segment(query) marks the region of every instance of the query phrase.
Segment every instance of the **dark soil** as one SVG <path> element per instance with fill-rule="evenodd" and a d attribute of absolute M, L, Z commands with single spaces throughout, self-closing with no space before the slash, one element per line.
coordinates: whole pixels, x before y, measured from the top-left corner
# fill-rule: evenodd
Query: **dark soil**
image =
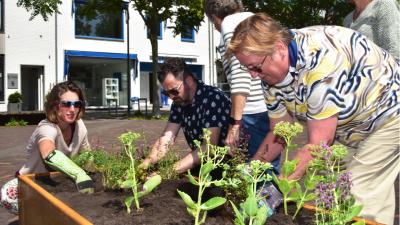
<path fill-rule="evenodd" d="M 178 189 L 187 193 L 195 200 L 197 195 L 197 187 L 193 186 L 184 179 L 178 180 L 164 180 L 150 195 L 140 198 L 140 204 L 143 209 L 139 212 L 135 209 L 133 203 L 131 214 L 127 214 L 126 208 L 124 204 L 124 199 L 131 194 L 126 190 L 104 190 L 101 184 L 101 178 L 97 175 L 93 175 L 92 177 L 96 184 L 95 193 L 91 195 L 87 195 L 77 192 L 73 181 L 69 179 L 66 176 L 62 175 L 48 179 L 38 179 L 37 182 L 49 192 L 65 203 L 84 217 L 96 225 L 127 225 L 132 224 L 155 225 L 187 225 L 194 224 L 194 219 L 190 216 L 186 210 L 186 206 L 176 191 Z M 294 223 L 289 217 L 281 213 L 277 213 L 268 219 L 266 224 L 271 225 L 285 225 L 298 224 L 302 225 L 313 224 L 314 214 L 306 210 L 302 210 Z M 205 225 L 231 225 L 234 218 L 227 204 L 208 213 Z M 210 188 L 204 195 L 205 199 L 215 196 L 223 196 L 223 191 L 216 188 Z M 295 209 L 293 205 L 289 207 L 289 214 L 293 215 Z"/>

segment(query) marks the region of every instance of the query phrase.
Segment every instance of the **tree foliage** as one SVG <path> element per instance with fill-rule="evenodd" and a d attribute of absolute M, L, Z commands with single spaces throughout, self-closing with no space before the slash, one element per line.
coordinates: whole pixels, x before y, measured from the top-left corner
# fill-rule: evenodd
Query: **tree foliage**
<path fill-rule="evenodd" d="M 276 0 L 272 1 L 262 0 L 242 0 L 247 11 L 258 12 L 265 12 L 284 25 L 290 28 L 300 28 L 313 25 L 342 25 L 343 18 L 353 9 L 352 5 L 348 4 L 346 0 L 317 0 L 319 1 L 311 0 Z"/>
<path fill-rule="evenodd" d="M 58 9 L 58 5 L 62 3 L 62 1 L 60 0 L 18 0 L 17 2 L 17 6 L 22 7 L 24 7 L 26 10 L 31 12 L 31 19 L 35 18 L 36 16 L 41 15 L 45 21 L 47 21 L 49 16 L 52 16 L 53 13 L 59 13 Z"/>

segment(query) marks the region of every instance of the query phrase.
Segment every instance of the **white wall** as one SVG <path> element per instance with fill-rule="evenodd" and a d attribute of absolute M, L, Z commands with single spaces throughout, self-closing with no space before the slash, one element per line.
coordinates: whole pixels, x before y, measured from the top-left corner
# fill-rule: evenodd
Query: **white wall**
<path fill-rule="evenodd" d="M 70 50 L 100 52 L 121 53 L 126 54 L 126 27 L 124 24 L 124 40 L 118 41 L 75 38 L 74 21 L 74 16 L 72 12 L 72 1 L 64 1 L 59 10 L 61 14 L 51 16 L 46 23 L 39 15 L 34 20 L 29 21 L 30 13 L 23 8 L 17 7 L 15 1 L 5 1 L 5 32 L 4 36 L 5 40 L 5 77 L 7 77 L 7 73 L 18 73 L 20 77 L 20 69 L 21 65 L 33 65 L 44 66 L 45 84 L 44 88 L 46 93 L 56 83 L 64 80 L 64 50 Z M 198 32 L 195 33 L 195 42 L 182 42 L 180 36 L 173 37 L 172 30 L 164 28 L 163 33 L 163 39 L 158 41 L 159 47 L 159 56 L 194 58 L 197 59 L 196 65 L 204 65 L 203 76 L 205 83 L 214 84 L 216 75 L 210 74 L 210 71 L 213 72 L 214 64 L 210 69 L 210 60 L 213 64 L 214 60 L 209 57 L 214 55 L 209 53 L 209 49 L 215 52 L 215 44 L 209 40 L 210 32 L 214 35 L 215 31 L 209 24 L 206 17 Z M 147 38 L 147 33 L 143 20 L 137 12 L 130 8 L 130 54 L 138 54 L 138 60 L 142 62 L 151 62 L 150 58 L 151 54 L 151 46 L 150 42 Z M 145 95 L 140 88 L 141 74 L 140 72 L 138 78 L 132 81 L 131 96 Z M 16 90 L 12 89 L 7 90 L 7 80 L 5 80 L 5 99 Z M 6 106 L 7 100 L 3 103 L 0 103 L 0 111 L 7 111 Z M 167 21 L 167 25 L 171 22 Z M 147 87 L 147 83 L 143 85 Z"/>

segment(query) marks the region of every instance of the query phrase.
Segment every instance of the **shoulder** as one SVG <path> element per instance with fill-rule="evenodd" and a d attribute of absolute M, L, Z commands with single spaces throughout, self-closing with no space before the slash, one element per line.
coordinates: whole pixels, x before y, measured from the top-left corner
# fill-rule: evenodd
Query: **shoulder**
<path fill-rule="evenodd" d="M 76 121 L 76 125 L 78 129 L 77 130 L 81 133 L 87 133 L 87 129 L 82 119 L 78 119 L 80 120 Z"/>
<path fill-rule="evenodd" d="M 236 13 L 225 17 L 221 24 L 221 33 L 222 35 L 230 32 L 233 32 L 237 25 L 244 20 L 253 15 L 253 13 L 249 12 L 242 12 L 240 13 Z"/>
<path fill-rule="evenodd" d="M 44 130 L 53 131 L 57 131 L 57 124 L 51 122 L 46 119 L 41 121 L 40 121 L 38 125 L 37 126 L 36 130 Z"/>

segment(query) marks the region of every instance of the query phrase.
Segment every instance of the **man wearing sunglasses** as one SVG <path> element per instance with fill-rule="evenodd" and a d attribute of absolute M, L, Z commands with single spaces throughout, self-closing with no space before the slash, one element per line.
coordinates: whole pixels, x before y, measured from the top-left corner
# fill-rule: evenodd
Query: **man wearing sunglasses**
<path fill-rule="evenodd" d="M 189 153 L 176 163 L 175 168 L 177 172 L 182 173 L 196 166 L 199 162 L 195 140 L 202 142 L 203 130 L 205 128 L 211 130 L 211 143 L 215 145 L 223 146 L 223 141 L 226 136 L 228 127 L 231 103 L 228 97 L 219 89 L 205 84 L 201 81 L 196 79 L 193 75 L 187 68 L 185 63 L 182 59 L 176 58 L 168 58 L 161 67 L 158 75 L 158 79 L 162 86 L 164 94 L 173 100 L 169 120 L 160 138 L 155 142 L 149 155 L 144 161 L 140 167 L 146 168 L 151 164 L 155 163 L 167 153 L 169 145 L 173 144 L 180 129 L 182 128 L 187 142 L 191 150 Z"/>

